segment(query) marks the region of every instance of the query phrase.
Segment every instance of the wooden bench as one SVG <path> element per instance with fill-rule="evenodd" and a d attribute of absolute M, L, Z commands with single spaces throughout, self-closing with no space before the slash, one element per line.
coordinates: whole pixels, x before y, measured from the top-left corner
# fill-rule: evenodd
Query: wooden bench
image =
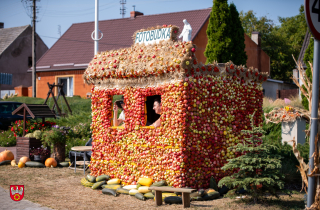
<path fill-rule="evenodd" d="M 190 193 L 192 193 L 192 192 L 197 190 L 193 189 L 188 189 L 180 188 L 162 187 L 149 187 L 149 190 L 155 190 L 155 197 L 156 205 L 158 206 L 162 205 L 162 193 L 163 191 L 172 192 L 180 192 L 182 193 L 182 197 L 183 207 L 185 208 L 190 207 Z"/>

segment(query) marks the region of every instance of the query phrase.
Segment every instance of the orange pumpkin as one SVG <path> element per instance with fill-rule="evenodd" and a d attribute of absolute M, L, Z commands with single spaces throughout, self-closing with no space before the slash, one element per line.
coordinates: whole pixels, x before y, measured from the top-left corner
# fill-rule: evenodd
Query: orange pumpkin
<path fill-rule="evenodd" d="M 57 165 L 57 163 L 55 159 L 53 158 L 48 158 L 47 160 L 46 158 L 45 165 L 47 167 L 56 167 Z"/>
<path fill-rule="evenodd" d="M 29 157 L 24 156 L 20 158 L 19 162 L 21 162 L 25 163 L 32 160 L 29 159 Z"/>
<path fill-rule="evenodd" d="M 6 150 L 0 153 L 0 162 L 7 160 L 13 160 L 14 158 L 14 157 L 13 153 L 9 150 L 6 149 Z"/>
<path fill-rule="evenodd" d="M 18 165 L 19 168 L 23 168 L 25 165 L 25 163 L 23 162 L 19 162 Z"/>

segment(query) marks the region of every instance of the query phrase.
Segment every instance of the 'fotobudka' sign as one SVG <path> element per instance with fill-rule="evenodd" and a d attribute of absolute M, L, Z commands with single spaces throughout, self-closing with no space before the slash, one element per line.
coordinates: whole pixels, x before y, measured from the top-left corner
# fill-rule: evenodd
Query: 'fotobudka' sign
<path fill-rule="evenodd" d="M 157 29 L 153 30 L 140 32 L 136 33 L 135 42 L 135 43 L 142 44 L 140 43 L 149 44 L 160 43 L 158 42 L 162 40 L 166 40 L 170 39 L 171 35 L 171 28 L 160 28 L 162 29 Z"/>

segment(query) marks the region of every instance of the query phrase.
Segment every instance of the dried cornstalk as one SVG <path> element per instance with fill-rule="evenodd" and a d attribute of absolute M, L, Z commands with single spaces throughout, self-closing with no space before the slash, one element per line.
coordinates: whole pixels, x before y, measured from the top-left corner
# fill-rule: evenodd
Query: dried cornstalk
<path fill-rule="evenodd" d="M 320 210 L 320 178 L 316 179 L 318 180 L 317 183 L 318 181 L 316 192 L 315 199 L 314 203 L 309 207 L 311 208 L 305 208 L 308 210 Z"/>
<path fill-rule="evenodd" d="M 303 94 L 308 100 L 309 104 L 309 111 L 311 111 L 312 97 L 312 84 L 309 79 L 306 75 L 305 71 L 301 62 L 297 62 L 295 58 L 293 57 L 294 60 L 297 66 L 299 72 L 299 76 L 300 74 L 301 76 L 300 80 L 301 79 L 306 90 L 302 87 L 301 87 L 299 83 L 298 78 L 294 77 L 294 76 L 291 78 L 294 82 L 299 88 L 300 90 Z M 311 63 L 309 62 L 311 68 L 312 76 L 313 74 L 313 67 Z"/>
<path fill-rule="evenodd" d="M 308 188 L 308 183 L 307 172 L 309 168 L 309 167 L 304 161 L 300 154 L 300 153 L 297 149 L 296 145 L 295 136 L 293 140 L 293 152 L 297 159 L 300 165 L 301 166 L 297 166 L 302 178 L 303 184 L 301 191 L 304 189 L 307 193 L 306 188 L 307 186 Z"/>

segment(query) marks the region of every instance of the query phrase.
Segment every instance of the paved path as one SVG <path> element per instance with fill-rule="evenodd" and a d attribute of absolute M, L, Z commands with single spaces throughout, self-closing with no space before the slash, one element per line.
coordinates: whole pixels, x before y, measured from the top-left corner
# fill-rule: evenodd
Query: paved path
<path fill-rule="evenodd" d="M 24 198 L 20 201 L 14 201 L 10 198 L 9 189 L 7 190 L 3 189 L 5 188 L 0 187 L 0 209 L 7 210 L 51 210 L 50 208 L 44 207 L 36 203 L 32 203 L 32 202 L 27 200 Z"/>

